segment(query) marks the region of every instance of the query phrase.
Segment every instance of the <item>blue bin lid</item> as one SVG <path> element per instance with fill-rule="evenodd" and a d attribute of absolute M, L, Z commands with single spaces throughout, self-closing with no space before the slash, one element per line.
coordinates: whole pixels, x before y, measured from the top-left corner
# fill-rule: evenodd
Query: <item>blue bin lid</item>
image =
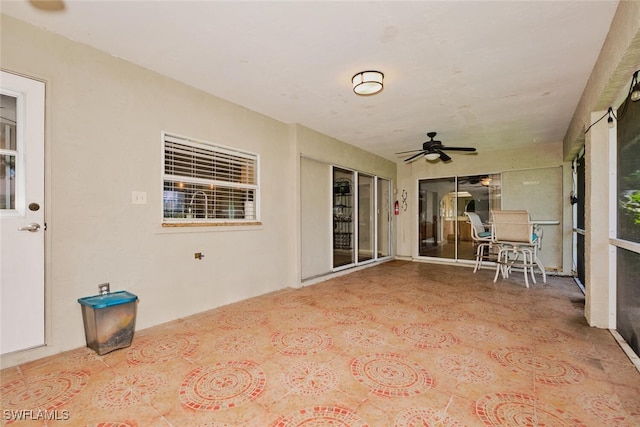
<path fill-rule="evenodd" d="M 95 309 L 105 308 L 111 306 L 123 304 L 135 301 L 139 298 L 137 296 L 126 291 L 120 291 L 101 295 L 97 295 L 78 299 L 78 302 L 83 305 L 91 307 Z"/>

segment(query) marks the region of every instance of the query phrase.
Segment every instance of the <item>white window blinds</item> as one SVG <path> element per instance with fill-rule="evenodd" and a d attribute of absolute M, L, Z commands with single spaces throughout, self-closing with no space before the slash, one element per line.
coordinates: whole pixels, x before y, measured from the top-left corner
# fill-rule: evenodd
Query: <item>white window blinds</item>
<path fill-rule="evenodd" d="M 164 222 L 202 222 L 257 221 L 258 183 L 258 155 L 251 153 L 166 134 L 164 135 L 163 214 Z"/>

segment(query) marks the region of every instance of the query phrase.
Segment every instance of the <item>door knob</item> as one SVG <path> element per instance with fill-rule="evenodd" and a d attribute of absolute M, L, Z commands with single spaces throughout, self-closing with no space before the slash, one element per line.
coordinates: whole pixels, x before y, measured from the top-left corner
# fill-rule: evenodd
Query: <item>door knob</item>
<path fill-rule="evenodd" d="M 40 225 L 36 223 L 31 223 L 31 224 L 24 226 L 18 228 L 19 231 L 23 231 L 36 232 L 40 229 Z"/>

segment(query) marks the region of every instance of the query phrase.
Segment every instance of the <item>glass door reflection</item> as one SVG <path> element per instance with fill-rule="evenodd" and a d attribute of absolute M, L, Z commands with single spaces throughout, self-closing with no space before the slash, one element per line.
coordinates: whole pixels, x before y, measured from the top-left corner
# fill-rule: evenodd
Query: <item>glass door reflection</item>
<path fill-rule="evenodd" d="M 454 215 L 456 199 L 447 196 L 455 191 L 455 178 L 443 178 L 439 179 L 419 180 L 419 255 L 423 256 L 447 258 L 455 258 L 456 226 Z"/>
<path fill-rule="evenodd" d="M 465 212 L 476 212 L 484 223 L 489 222 L 489 211 L 500 207 L 500 175 L 496 174 L 459 177 L 419 180 L 419 243 L 418 252 L 420 256 L 454 259 L 471 260 L 475 259 L 475 245 L 471 237 L 471 227 Z"/>

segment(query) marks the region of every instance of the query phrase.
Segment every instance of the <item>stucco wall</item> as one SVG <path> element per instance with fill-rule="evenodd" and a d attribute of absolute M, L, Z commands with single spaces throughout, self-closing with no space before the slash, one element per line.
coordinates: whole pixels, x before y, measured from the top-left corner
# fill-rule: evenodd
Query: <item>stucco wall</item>
<path fill-rule="evenodd" d="M 371 155 L 364 156 L 353 147 L 309 130 L 277 121 L 96 50 L 2 15 L 1 28 L 1 68 L 46 82 L 46 241 L 47 347 L 2 356 L 0 361 L 4 367 L 85 345 L 79 298 L 97 293 L 97 285 L 109 281 L 112 290 L 125 289 L 139 296 L 137 330 L 286 287 L 299 285 L 299 132 L 303 138 L 301 146 L 305 152 L 324 153 L 325 161 L 336 162 L 340 159 L 361 158 L 375 171 L 381 169 L 393 177 L 395 165 Z M 260 155 L 261 225 L 247 228 L 223 227 L 173 229 L 161 228 L 161 131 L 170 132 L 254 152 Z M 132 205 L 132 191 L 147 192 L 147 205 Z M 195 251 L 206 255 L 202 260 L 194 260 Z"/>

